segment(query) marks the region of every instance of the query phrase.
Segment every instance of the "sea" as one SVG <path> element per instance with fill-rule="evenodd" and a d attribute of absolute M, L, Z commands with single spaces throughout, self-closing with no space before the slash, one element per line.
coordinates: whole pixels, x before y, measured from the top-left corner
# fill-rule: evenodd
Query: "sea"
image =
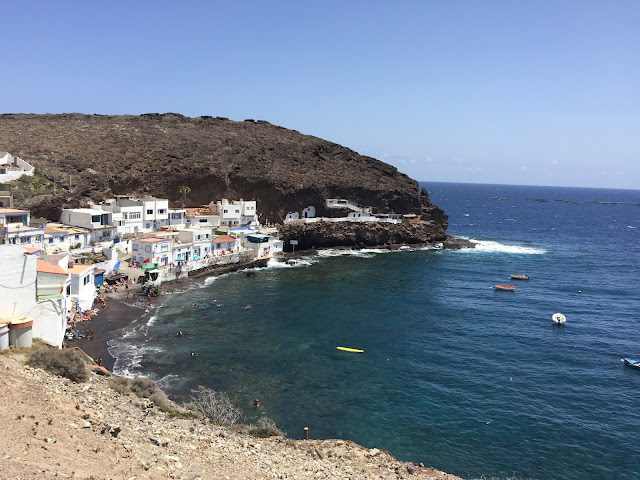
<path fill-rule="evenodd" d="M 312 439 L 348 439 L 367 447 L 388 450 L 401 460 L 418 462 L 467 479 L 640 479 L 640 371 L 620 362 L 622 357 L 640 358 L 640 191 L 630 190 L 421 182 L 434 202 L 449 215 L 448 233 L 478 242 L 476 249 L 446 250 L 436 248 L 317 250 L 290 263 L 274 259 L 264 268 L 208 278 L 165 297 L 164 302 L 110 343 L 117 374 L 151 376 L 171 395 L 185 401 L 199 385 L 227 393 L 241 411 L 243 423 L 255 423 L 262 415 L 270 418 L 291 438 L 301 438 L 306 426 Z M 558 326 L 551 321 L 554 312 L 566 315 L 566 323 Z M 496 291 L 493 285 L 514 285 L 513 292 Z M 364 354 L 336 350 L 336 346 L 363 349 Z M 510 280 L 512 274 L 528 275 L 530 280 Z M 251 406 L 254 397 L 261 399 L 259 409 Z"/>

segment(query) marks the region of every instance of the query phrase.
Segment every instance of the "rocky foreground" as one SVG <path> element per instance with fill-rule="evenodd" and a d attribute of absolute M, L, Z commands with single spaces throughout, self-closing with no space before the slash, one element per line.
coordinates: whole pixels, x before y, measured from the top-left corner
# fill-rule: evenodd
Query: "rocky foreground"
<path fill-rule="evenodd" d="M 106 479 L 273 479 L 413 479 L 454 480 L 458 477 L 415 464 L 397 461 L 390 453 L 377 449 L 367 449 L 348 441 L 338 440 L 292 440 L 280 437 L 259 439 L 198 420 L 174 419 L 156 409 L 149 400 L 117 393 L 109 387 L 108 378 L 92 374 L 88 382 L 78 384 L 23 365 L 25 358 L 19 355 L 0 355 L 0 446 L 0 470 L 3 479 L 65 478 Z"/>

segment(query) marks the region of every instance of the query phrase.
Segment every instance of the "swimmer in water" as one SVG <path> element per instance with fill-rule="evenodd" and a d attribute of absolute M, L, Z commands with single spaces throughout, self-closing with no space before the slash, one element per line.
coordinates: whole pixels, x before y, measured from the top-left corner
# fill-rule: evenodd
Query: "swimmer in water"
<path fill-rule="evenodd" d="M 176 336 L 183 336 L 183 332 L 182 331 L 178 331 Z"/>
<path fill-rule="evenodd" d="M 197 354 L 196 355 L 195 350 L 192 350 L 190 355 L 192 356 L 190 357 L 195 357 Z"/>

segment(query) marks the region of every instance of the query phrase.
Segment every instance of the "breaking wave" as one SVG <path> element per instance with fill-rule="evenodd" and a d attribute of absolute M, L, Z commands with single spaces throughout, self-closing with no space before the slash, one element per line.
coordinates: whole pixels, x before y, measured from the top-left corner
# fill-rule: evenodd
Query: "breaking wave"
<path fill-rule="evenodd" d="M 472 252 L 476 251 L 492 253 L 507 253 L 514 254 L 537 255 L 542 255 L 547 253 L 546 249 L 527 246 L 515 245 L 507 245 L 495 241 L 468 239 L 476 244 L 475 249 L 466 249 L 456 250 L 459 252 Z"/>

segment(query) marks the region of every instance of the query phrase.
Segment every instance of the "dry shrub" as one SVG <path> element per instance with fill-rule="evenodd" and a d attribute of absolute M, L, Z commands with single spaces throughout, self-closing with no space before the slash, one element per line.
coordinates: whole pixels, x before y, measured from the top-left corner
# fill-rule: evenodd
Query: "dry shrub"
<path fill-rule="evenodd" d="M 130 380 L 128 378 L 119 376 L 112 376 L 109 380 L 109 386 L 115 391 L 121 394 L 127 394 L 131 392 L 130 384 Z"/>
<path fill-rule="evenodd" d="M 64 377 L 78 383 L 86 381 L 89 375 L 84 361 L 71 350 L 64 350 L 49 348 L 43 348 L 33 352 L 29 358 L 27 364 L 32 367 L 36 368 L 40 368 L 50 373 Z"/>
<path fill-rule="evenodd" d="M 136 376 L 129 384 L 130 391 L 140 398 L 147 398 L 155 404 L 159 406 L 167 406 L 171 403 L 167 396 L 152 379 L 145 377 L 140 377 Z"/>
<path fill-rule="evenodd" d="M 252 426 L 249 430 L 249 434 L 255 437 L 262 438 L 273 436 L 280 436 L 284 437 L 285 435 L 282 431 L 278 429 L 274 421 L 268 417 L 261 417 L 258 421 L 256 426 Z"/>
<path fill-rule="evenodd" d="M 214 423 L 218 425 L 223 425 L 230 426 L 234 424 L 240 416 L 240 411 L 234 407 L 227 395 L 221 392 L 217 392 L 199 385 L 198 390 L 192 390 L 192 393 L 190 406 L 194 409 L 200 412 Z"/>

